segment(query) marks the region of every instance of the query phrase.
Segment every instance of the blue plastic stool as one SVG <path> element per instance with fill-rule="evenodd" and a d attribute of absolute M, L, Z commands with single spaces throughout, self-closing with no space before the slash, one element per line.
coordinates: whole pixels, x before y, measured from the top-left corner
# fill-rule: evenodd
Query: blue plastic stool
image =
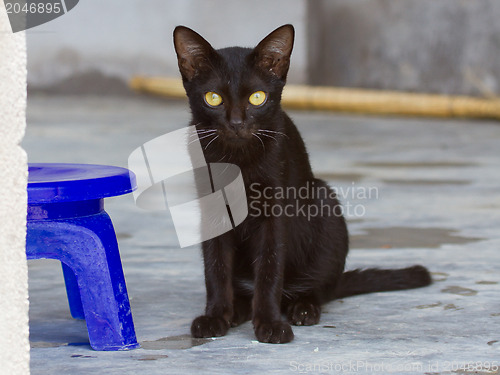
<path fill-rule="evenodd" d="M 104 210 L 104 198 L 130 193 L 136 188 L 135 176 L 128 170 L 124 168 L 96 165 L 72 164 L 29 164 L 28 194 L 27 237 L 26 251 L 28 259 L 54 259 L 61 260 L 71 314 L 75 319 L 86 319 L 90 344 L 94 350 L 125 350 L 139 347 L 137 341 L 115 233 L 110 217 Z"/>

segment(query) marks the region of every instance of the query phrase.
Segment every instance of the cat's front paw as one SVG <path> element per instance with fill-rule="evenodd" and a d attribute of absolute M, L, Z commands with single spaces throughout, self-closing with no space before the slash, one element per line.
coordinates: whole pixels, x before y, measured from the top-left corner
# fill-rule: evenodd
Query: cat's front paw
<path fill-rule="evenodd" d="M 307 301 L 299 301 L 301 300 L 291 303 L 288 308 L 287 315 L 288 320 L 291 324 L 300 326 L 303 325 L 307 326 L 312 325 L 319 323 L 321 313 L 321 309 L 320 305 Z"/>
<path fill-rule="evenodd" d="M 227 332 L 229 328 L 229 322 L 220 317 L 211 317 L 203 315 L 196 318 L 193 322 L 191 326 L 191 333 L 192 337 L 199 338 L 217 337 L 224 336 Z"/>
<path fill-rule="evenodd" d="M 293 340 L 294 336 L 292 329 L 289 323 L 280 321 L 275 322 L 267 323 L 261 323 L 255 326 L 255 333 L 257 338 L 260 342 L 267 343 L 275 343 L 273 344 L 287 343 Z"/>

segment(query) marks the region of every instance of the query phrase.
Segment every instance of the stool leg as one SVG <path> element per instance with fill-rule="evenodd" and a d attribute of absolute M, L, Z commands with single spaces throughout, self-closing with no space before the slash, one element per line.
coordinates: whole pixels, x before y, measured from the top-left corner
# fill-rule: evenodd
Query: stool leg
<path fill-rule="evenodd" d="M 27 241 L 27 254 L 29 259 L 48 258 L 60 260 L 69 268 L 76 278 L 79 290 L 91 346 L 96 350 L 125 350 L 139 347 L 136 338 L 128 296 L 115 233 L 110 219 L 105 211 L 99 214 L 69 219 L 49 221 L 36 221 L 28 222 Z"/>
<path fill-rule="evenodd" d="M 63 263 L 61 263 L 64 277 L 70 311 L 73 318 L 78 319 L 85 319 L 80 293 L 76 278 L 72 270 L 67 266 Z"/>

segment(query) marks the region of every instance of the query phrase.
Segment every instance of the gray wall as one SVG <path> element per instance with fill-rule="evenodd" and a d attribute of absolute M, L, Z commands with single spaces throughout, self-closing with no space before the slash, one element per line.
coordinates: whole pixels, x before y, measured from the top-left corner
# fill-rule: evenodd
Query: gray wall
<path fill-rule="evenodd" d="M 309 62 L 308 79 L 311 84 L 444 93 L 483 95 L 490 93 L 500 94 L 500 1 L 496 0 L 317 0 L 308 2 L 309 15 L 308 32 Z"/>
<path fill-rule="evenodd" d="M 0 253 L 2 258 L 0 262 L 0 358 L 1 374 L 30 375 L 30 352 L 28 314 L 29 309 L 28 294 L 28 271 L 26 255 L 26 246 L 27 181 L 28 173 L 27 156 L 20 144 L 24 136 L 26 125 L 26 43 L 24 33 L 12 33 L 4 3 L 0 1 L 0 127 L 2 136 L 0 138 L 0 181 L 2 181 L 2 197 L 0 201 Z"/>
<path fill-rule="evenodd" d="M 63 91 L 93 91 L 120 90 L 120 82 L 112 77 L 125 80 L 136 74 L 178 76 L 177 65 L 172 42 L 172 33 L 175 26 L 183 24 L 194 29 L 207 38 L 216 49 L 233 45 L 254 46 L 271 31 L 285 23 L 292 23 L 296 26 L 297 36 L 290 76 L 292 82 L 304 82 L 306 74 L 306 0 L 256 0 L 248 1 L 208 0 L 81 0 L 73 10 L 51 22 L 27 31 L 28 49 L 28 80 L 31 88 L 56 86 Z"/>
<path fill-rule="evenodd" d="M 83 0 L 65 16 L 27 32 L 28 48 L 28 80 L 30 88 L 43 87 L 58 92 L 122 93 L 127 91 L 125 83 L 134 74 L 178 76 L 171 35 L 175 26 L 181 24 L 192 27 L 206 37 L 216 48 L 234 45 L 253 46 L 270 31 L 286 22 L 296 25 L 297 35 L 289 82 L 352 87 L 474 95 L 500 94 L 500 0 L 236 0 Z"/>

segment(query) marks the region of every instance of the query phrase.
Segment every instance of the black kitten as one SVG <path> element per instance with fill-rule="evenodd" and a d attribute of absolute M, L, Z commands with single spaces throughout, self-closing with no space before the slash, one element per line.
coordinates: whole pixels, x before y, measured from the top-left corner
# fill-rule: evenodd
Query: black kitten
<path fill-rule="evenodd" d="M 180 26 L 174 30 L 174 41 L 179 67 L 192 112 L 192 124 L 197 126 L 207 163 L 223 162 L 237 164 L 241 169 L 246 189 L 250 215 L 234 230 L 203 243 L 207 300 L 205 314 L 193 320 L 191 331 L 194 337 L 224 336 L 230 327 L 251 319 L 257 339 L 262 342 L 283 343 L 291 341 L 294 336 L 290 325 L 312 325 L 319 322 L 322 304 L 336 298 L 371 292 L 406 289 L 427 286 L 431 281 L 429 273 L 422 265 L 398 270 L 370 270 L 343 272 L 348 249 L 348 233 L 339 203 L 325 182 L 314 177 L 303 140 L 294 124 L 281 108 L 280 101 L 288 70 L 294 39 L 294 27 L 286 24 L 272 32 L 253 49 L 236 47 L 214 50 L 208 42 L 193 30 Z M 282 319 L 282 312 L 287 314 L 288 322 Z"/>

